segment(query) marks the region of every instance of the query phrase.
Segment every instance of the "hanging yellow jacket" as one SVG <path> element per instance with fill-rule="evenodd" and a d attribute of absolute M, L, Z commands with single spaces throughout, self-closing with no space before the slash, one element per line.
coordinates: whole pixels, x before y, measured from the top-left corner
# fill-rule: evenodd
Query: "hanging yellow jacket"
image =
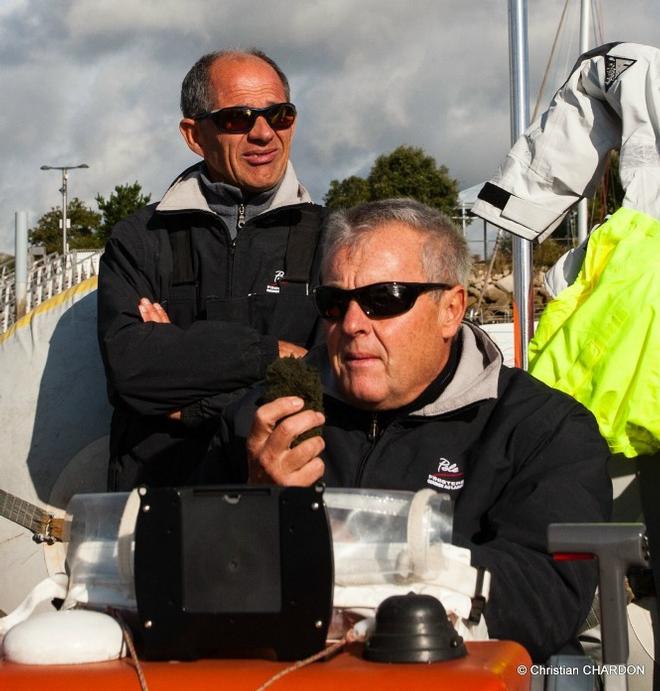
<path fill-rule="evenodd" d="M 529 347 L 530 373 L 547 384 L 571 395 L 592 411 L 611 450 L 629 457 L 657 452 L 660 448 L 660 221 L 645 214 L 622 207 L 590 236 L 584 263 L 576 281 L 548 305 L 541 318 L 536 334 Z"/>

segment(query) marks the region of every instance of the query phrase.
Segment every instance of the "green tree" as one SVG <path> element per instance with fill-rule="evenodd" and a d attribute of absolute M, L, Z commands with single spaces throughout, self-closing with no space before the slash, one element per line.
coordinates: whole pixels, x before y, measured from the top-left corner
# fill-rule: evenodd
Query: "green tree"
<path fill-rule="evenodd" d="M 401 146 L 389 154 L 380 156 L 376 161 L 370 172 L 368 179 L 372 200 L 396 197 L 411 197 L 450 215 L 457 204 L 458 186 L 457 182 L 449 176 L 446 166 L 438 166 L 434 158 L 426 153 L 420 148 Z"/>
<path fill-rule="evenodd" d="M 333 180 L 324 200 L 329 208 L 345 208 L 357 203 L 395 197 L 411 197 L 451 215 L 457 203 L 458 187 L 457 181 L 450 177 L 446 167 L 438 165 L 433 157 L 425 153 L 422 149 L 408 146 L 400 146 L 390 153 L 378 156 L 366 179 L 355 176 L 350 177 L 341 181 Z"/>
<path fill-rule="evenodd" d="M 351 176 L 343 180 L 332 180 L 328 191 L 324 198 L 325 203 L 330 209 L 348 208 L 370 200 L 369 185 L 366 179 L 358 176 Z"/>
<path fill-rule="evenodd" d="M 99 231 L 99 237 L 103 245 L 107 241 L 113 226 L 118 222 L 149 203 L 151 194 L 144 195 L 140 184 L 136 181 L 131 185 L 127 184 L 115 186 L 114 190 L 106 200 L 100 193 L 96 197 L 96 201 L 103 216 Z"/>
<path fill-rule="evenodd" d="M 97 233 L 101 222 L 101 215 L 88 207 L 77 197 L 68 201 L 67 208 L 67 216 L 71 226 L 67 230 L 67 243 L 70 249 L 87 249 L 99 246 L 99 237 Z M 32 245 L 44 245 L 48 253 L 62 252 L 61 207 L 53 207 L 39 218 L 36 226 L 29 230 L 28 238 Z"/>

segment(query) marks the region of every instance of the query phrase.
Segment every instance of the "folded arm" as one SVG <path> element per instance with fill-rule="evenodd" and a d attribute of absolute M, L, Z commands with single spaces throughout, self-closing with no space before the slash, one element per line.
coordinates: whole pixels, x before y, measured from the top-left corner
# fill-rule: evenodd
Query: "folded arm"
<path fill-rule="evenodd" d="M 98 296 L 98 322 L 100 346 L 109 382 L 115 394 L 127 405 L 141 414 L 158 415 L 181 409 L 203 398 L 245 387 L 263 377 L 267 364 L 279 355 L 277 341 L 274 337 L 264 336 L 251 327 L 239 323 L 219 321 L 196 321 L 186 330 L 159 318 L 145 321 L 139 307 L 145 298 L 154 308 L 146 311 L 148 315 L 158 314 L 152 304 L 160 302 L 160 293 L 157 249 L 144 246 L 144 238 L 125 224 L 110 240 L 101 261 Z"/>

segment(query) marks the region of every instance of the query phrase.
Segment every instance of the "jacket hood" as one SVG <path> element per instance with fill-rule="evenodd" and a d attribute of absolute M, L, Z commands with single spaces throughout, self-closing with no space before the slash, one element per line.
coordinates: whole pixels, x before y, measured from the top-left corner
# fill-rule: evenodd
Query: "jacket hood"
<path fill-rule="evenodd" d="M 455 374 L 440 396 L 433 402 L 410 414 L 416 416 L 431 417 L 454 411 L 483 400 L 497 398 L 499 377 L 503 362 L 502 354 L 497 346 L 484 330 L 470 323 L 464 321 L 461 327 L 463 340 L 461 355 Z M 306 360 L 320 370 L 325 393 L 334 398 L 345 401 L 338 389 L 331 370 L 325 345 L 321 345 L 312 350 Z"/>
<path fill-rule="evenodd" d="M 157 212 L 187 211 L 191 210 L 213 212 L 209 206 L 201 188 L 200 172 L 202 164 L 201 162 L 185 170 L 172 184 L 156 207 Z M 303 203 L 311 203 L 312 199 L 305 187 L 298 181 L 292 162 L 288 161 L 284 177 L 270 205 L 263 213 L 280 207 Z"/>

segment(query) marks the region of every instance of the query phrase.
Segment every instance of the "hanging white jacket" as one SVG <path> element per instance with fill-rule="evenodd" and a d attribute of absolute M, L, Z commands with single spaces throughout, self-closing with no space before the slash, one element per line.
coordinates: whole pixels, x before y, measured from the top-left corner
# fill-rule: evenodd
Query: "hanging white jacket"
<path fill-rule="evenodd" d="M 565 84 L 558 90 L 549 107 L 514 144 L 500 170 L 480 191 L 472 212 L 497 226 L 530 240 L 543 240 L 558 226 L 572 205 L 581 198 L 592 196 L 602 176 L 608 151 L 620 147 L 620 177 L 625 193 L 622 205 L 660 219 L 660 49 L 632 43 L 611 43 L 599 47 L 581 56 Z"/>

